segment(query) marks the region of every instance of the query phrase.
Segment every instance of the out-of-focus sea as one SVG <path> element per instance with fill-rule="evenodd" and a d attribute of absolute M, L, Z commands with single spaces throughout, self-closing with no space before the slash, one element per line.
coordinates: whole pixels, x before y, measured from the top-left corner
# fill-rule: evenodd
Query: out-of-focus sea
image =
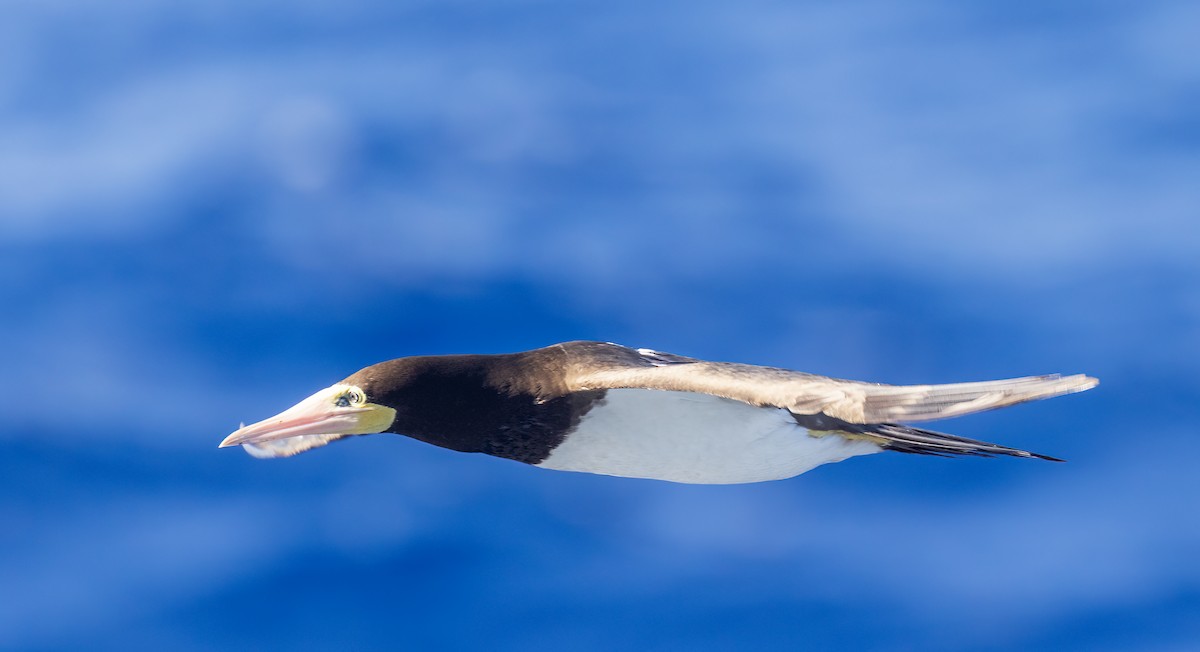
<path fill-rule="evenodd" d="M 713 2 L 54 1 L 4 2 L 0 34 L 0 648 L 18 650 L 394 649 L 581 650 L 876 649 L 949 650 L 1190 650 L 1200 645 L 1200 60 L 1197 3 Z M 516 351 L 571 339 L 599 340 L 886 383 L 953 382 L 1052 372 L 1089 372 L 1103 381 L 1093 392 L 937 424 L 937 428 L 1068 458 L 1068 464 L 1009 459 L 940 459 L 893 454 L 856 459 L 782 482 L 709 488 L 544 471 L 503 460 L 449 452 L 395 436 L 360 437 L 287 460 L 259 460 L 215 445 L 241 422 L 262 419 L 369 363 L 410 354 Z"/>

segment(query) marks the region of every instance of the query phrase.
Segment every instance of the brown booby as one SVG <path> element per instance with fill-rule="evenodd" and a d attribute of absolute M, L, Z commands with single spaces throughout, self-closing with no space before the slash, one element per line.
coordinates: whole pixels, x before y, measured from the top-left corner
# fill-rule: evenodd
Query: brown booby
<path fill-rule="evenodd" d="M 286 457 L 350 435 L 393 432 L 456 451 L 484 453 L 546 468 L 701 484 L 747 483 L 792 477 L 825 463 L 886 450 L 931 455 L 1004 455 L 1061 461 L 1044 455 L 900 424 L 952 417 L 1090 389 L 1099 381 L 1084 375 L 1050 375 L 981 382 L 900 386 L 844 380 L 770 367 L 699 360 L 678 355 L 599 342 L 569 342 L 515 354 L 406 357 L 372 365 L 311 396 L 278 415 L 239 429 L 220 443 L 221 447 L 240 445 L 256 457 Z"/>

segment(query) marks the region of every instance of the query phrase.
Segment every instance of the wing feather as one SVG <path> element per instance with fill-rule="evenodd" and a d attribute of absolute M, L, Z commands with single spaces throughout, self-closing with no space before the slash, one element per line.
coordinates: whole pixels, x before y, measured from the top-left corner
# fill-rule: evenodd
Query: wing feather
<path fill-rule="evenodd" d="M 899 386 L 837 379 L 772 367 L 698 360 L 647 350 L 635 350 L 613 344 L 571 343 L 561 345 L 569 360 L 567 384 L 572 391 L 598 389 L 639 388 L 706 393 L 755 405 L 780 407 L 799 415 L 824 414 L 856 425 L 896 421 L 917 422 L 953 417 L 1081 391 L 1097 386 L 1099 380 L 1082 374 L 1068 376 L 1046 375 L 1001 380 L 934 385 Z"/>

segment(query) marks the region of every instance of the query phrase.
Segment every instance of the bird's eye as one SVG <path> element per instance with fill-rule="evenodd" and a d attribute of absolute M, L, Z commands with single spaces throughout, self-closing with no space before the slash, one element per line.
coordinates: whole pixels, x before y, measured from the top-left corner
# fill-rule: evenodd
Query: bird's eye
<path fill-rule="evenodd" d="M 349 407 L 351 404 L 351 396 L 348 394 L 341 394 L 337 399 L 335 403 L 337 407 Z"/>

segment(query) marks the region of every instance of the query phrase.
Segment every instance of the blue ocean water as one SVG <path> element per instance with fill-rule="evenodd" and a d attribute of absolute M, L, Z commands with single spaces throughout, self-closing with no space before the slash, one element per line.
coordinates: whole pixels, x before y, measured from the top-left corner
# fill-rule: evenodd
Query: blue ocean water
<path fill-rule="evenodd" d="M 1195 462 L 1200 452 L 1200 113 L 1200 13 L 1194 3 L 716 2 L 147 2 L 6 2 L 0 22 L 0 303 L 0 648 L 26 650 L 294 649 L 689 650 L 768 649 L 1184 650 L 1200 646 L 1200 523 Z M 408 354 L 517 351 L 568 339 L 593 339 L 880 382 L 948 382 L 1054 372 L 1089 372 L 1103 383 L 1090 393 L 937 424 L 940 429 L 1067 458 L 1069 463 L 873 455 L 772 484 L 702 487 L 542 471 L 504 460 L 452 453 L 398 437 L 363 437 L 286 460 L 261 461 L 215 445 L 239 424 L 264 418 L 367 364 Z"/>

